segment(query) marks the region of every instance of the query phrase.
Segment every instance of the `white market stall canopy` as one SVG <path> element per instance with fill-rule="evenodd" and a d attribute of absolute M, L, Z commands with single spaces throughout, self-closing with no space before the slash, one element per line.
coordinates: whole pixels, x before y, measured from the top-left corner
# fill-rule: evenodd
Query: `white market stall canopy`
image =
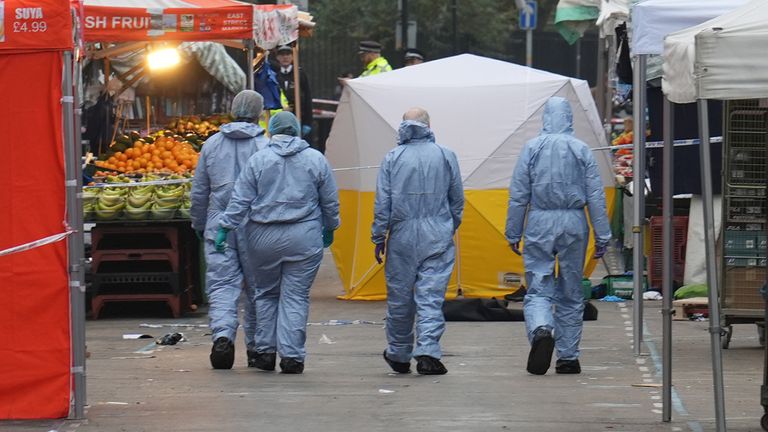
<path fill-rule="evenodd" d="M 768 2 L 761 0 L 755 0 L 726 14 L 696 26 L 668 35 L 664 44 L 664 74 L 662 82 L 663 91 L 673 103 L 689 103 L 699 99 L 747 99 L 768 97 L 768 56 L 766 56 L 766 44 L 768 44 Z"/>
<path fill-rule="evenodd" d="M 329 154 L 335 168 L 379 165 L 386 152 L 395 146 L 397 130 L 404 111 L 413 106 L 420 106 L 429 111 L 438 142 L 455 151 L 459 159 L 465 189 L 507 188 L 517 158 L 525 142 L 537 136 L 541 129 L 541 116 L 544 104 L 551 96 L 561 96 L 570 100 L 574 113 L 574 135 L 594 147 L 606 146 L 601 123 L 587 82 L 498 60 L 466 54 L 433 61 L 383 74 L 350 81 L 340 103 L 330 140 Z M 337 178 L 341 188 L 359 188 L 363 190 L 374 190 L 377 170 L 337 171 Z M 611 163 L 605 151 L 596 153 L 606 185 L 612 184 Z"/>
<path fill-rule="evenodd" d="M 632 27 L 631 42 L 632 55 L 659 55 L 663 53 L 664 47 L 663 43 L 664 37 L 671 33 L 694 26 L 729 12 L 745 4 L 749 0 L 646 0 L 632 6 L 631 13 L 631 23 Z"/>

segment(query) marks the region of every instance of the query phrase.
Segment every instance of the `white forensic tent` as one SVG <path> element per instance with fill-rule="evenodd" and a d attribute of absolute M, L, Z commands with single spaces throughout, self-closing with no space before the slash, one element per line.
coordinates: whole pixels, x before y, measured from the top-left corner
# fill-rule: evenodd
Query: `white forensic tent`
<path fill-rule="evenodd" d="M 765 45 L 768 35 L 768 1 L 753 1 L 740 8 L 696 26 L 668 35 L 664 42 L 664 74 L 662 82 L 663 91 L 670 101 L 677 103 L 690 103 L 700 99 L 747 99 L 768 97 L 768 58 Z"/>
<path fill-rule="evenodd" d="M 346 292 L 344 299 L 382 300 L 386 297 L 383 267 L 376 264 L 370 239 L 374 194 L 379 165 L 386 153 L 396 145 L 397 129 L 406 110 L 414 106 L 424 107 L 430 114 L 437 142 L 457 152 L 464 183 L 466 201 L 464 221 L 458 233 L 456 270 L 448 295 L 454 296 L 458 287 L 468 297 L 498 296 L 515 290 L 523 273 L 522 260 L 511 252 L 504 237 L 509 181 L 522 146 L 540 132 L 543 105 L 550 96 L 561 96 L 570 100 L 573 108 L 576 136 L 594 147 L 605 146 L 604 134 L 587 82 L 492 59 L 465 54 L 417 65 L 370 77 L 351 80 L 344 90 L 329 139 L 327 155 L 334 169 L 340 191 L 342 220 L 332 251 Z M 606 187 L 612 186 L 610 155 L 596 151 Z M 613 196 L 613 188 L 609 188 L 609 209 Z"/>

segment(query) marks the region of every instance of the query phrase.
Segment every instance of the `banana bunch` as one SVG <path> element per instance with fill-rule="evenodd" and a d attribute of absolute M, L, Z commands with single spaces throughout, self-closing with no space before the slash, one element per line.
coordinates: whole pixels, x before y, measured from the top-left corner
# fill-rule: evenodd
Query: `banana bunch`
<path fill-rule="evenodd" d="M 182 201 L 181 206 L 179 210 L 179 216 L 182 218 L 186 219 L 190 219 L 191 215 L 190 216 L 191 201 L 189 200 L 187 195 L 185 193 L 185 197 Z"/>
<path fill-rule="evenodd" d="M 128 188 L 122 187 L 107 187 L 100 193 L 93 208 L 96 218 L 100 220 L 109 220 L 116 219 L 122 212 L 126 205 L 126 197 L 128 194 Z"/>
<path fill-rule="evenodd" d="M 184 194 L 186 189 L 183 183 L 176 185 L 159 186 L 155 188 L 154 202 L 150 210 L 152 219 L 169 219 L 173 218 L 177 211 L 181 206 Z"/>
<path fill-rule="evenodd" d="M 146 219 L 151 209 L 153 202 L 154 186 L 150 185 L 132 187 L 128 194 L 125 211 L 125 218 L 133 220 L 139 220 Z"/>
<path fill-rule="evenodd" d="M 84 219 L 89 219 L 93 218 L 95 206 L 98 200 L 101 190 L 100 188 L 83 188 L 83 203 Z"/>

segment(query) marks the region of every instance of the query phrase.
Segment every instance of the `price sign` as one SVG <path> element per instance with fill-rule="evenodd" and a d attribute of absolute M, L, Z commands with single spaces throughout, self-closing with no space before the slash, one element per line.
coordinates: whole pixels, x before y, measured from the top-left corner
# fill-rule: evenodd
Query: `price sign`
<path fill-rule="evenodd" d="M 0 0 L 0 50 L 28 50 L 51 49 L 67 49 L 73 46 L 70 7 L 70 2 L 58 0 Z"/>

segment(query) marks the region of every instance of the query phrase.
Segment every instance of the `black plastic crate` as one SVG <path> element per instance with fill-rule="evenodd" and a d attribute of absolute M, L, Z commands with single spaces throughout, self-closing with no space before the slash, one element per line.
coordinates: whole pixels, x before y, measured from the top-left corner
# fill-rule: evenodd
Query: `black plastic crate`
<path fill-rule="evenodd" d="M 157 272 L 135 273 L 97 273 L 93 275 L 93 279 L 94 295 L 119 294 L 179 294 L 180 290 L 179 277 L 179 273 L 163 272 Z"/>

